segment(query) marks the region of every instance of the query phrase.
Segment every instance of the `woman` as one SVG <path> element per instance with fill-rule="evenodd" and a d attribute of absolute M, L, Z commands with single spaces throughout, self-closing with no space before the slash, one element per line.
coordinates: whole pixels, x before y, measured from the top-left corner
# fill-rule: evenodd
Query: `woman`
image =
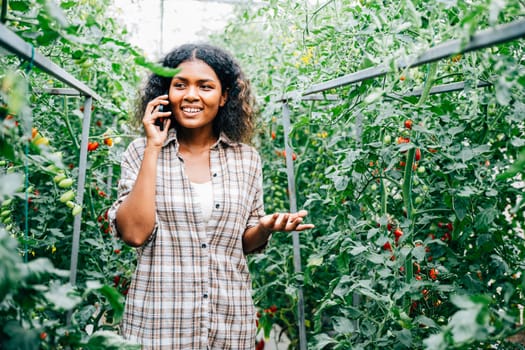
<path fill-rule="evenodd" d="M 264 215 L 261 162 L 257 152 L 246 144 L 252 132 L 254 119 L 249 85 L 239 66 L 229 54 L 214 46 L 189 44 L 177 48 L 165 57 L 162 65 L 181 69 L 172 79 L 151 75 L 143 92 L 140 114 L 146 135 L 132 142 L 123 156 L 118 198 L 109 212 L 112 231 L 128 244 L 137 248 L 138 256 L 137 267 L 127 299 L 122 331 L 125 337 L 141 344 L 144 349 L 253 349 L 255 342 L 255 314 L 251 293 L 251 283 L 245 255 L 264 248 L 272 232 L 310 229 L 314 225 L 301 223 L 307 211 Z M 166 112 L 161 111 L 160 106 L 165 106 Z"/>

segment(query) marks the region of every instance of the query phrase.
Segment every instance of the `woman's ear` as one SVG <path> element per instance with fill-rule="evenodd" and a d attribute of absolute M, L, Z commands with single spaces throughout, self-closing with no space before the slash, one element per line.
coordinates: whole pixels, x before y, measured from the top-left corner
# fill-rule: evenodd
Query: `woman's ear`
<path fill-rule="evenodd" d="M 226 89 L 222 94 L 219 105 L 221 106 L 219 107 L 223 107 L 225 104 L 227 100 L 228 96 L 228 92 Z"/>

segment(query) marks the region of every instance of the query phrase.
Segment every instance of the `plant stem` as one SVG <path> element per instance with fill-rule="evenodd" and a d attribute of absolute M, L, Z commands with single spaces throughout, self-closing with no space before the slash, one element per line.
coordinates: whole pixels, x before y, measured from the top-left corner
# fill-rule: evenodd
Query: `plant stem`
<path fill-rule="evenodd" d="M 416 107 L 421 107 L 428 97 L 429 96 L 430 90 L 434 82 L 435 77 L 437 70 L 437 63 L 430 63 L 422 93 Z"/>
<path fill-rule="evenodd" d="M 71 125 L 68 114 L 67 100 L 67 96 L 64 96 L 63 103 L 63 114 L 67 129 L 69 133 L 74 146 L 78 151 L 80 148 L 77 138 L 76 138 L 72 128 Z"/>

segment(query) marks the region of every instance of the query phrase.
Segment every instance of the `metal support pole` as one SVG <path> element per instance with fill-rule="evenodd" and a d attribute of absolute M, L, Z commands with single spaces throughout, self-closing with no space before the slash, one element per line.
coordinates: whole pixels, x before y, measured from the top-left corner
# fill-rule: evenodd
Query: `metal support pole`
<path fill-rule="evenodd" d="M 464 53 L 478 50 L 525 37 L 525 20 L 521 19 L 506 24 L 480 31 L 472 35 L 469 41 L 465 42 L 459 39 L 451 40 L 442 43 L 432 47 L 420 55 L 409 60 L 399 59 L 392 63 L 398 69 L 413 68 L 449 57 L 455 54 Z M 278 100 L 283 101 L 295 99 L 299 96 L 303 96 L 320 93 L 336 88 L 349 85 L 370 79 L 382 76 L 392 71 L 391 62 L 386 62 L 373 67 L 368 68 L 317 84 L 313 85 L 305 91 L 290 91 Z"/>
<path fill-rule="evenodd" d="M 79 170 L 77 188 L 76 203 L 83 206 L 83 202 L 87 164 L 87 152 L 89 133 L 91 115 L 92 97 L 86 97 L 84 104 L 84 113 L 82 127 L 82 131 L 80 149 L 79 166 Z M 74 226 L 72 246 L 70 272 L 70 284 L 75 285 L 76 281 L 78 258 L 80 234 L 82 216 L 82 212 L 74 217 Z"/>
<path fill-rule="evenodd" d="M 1 11 L 0 17 L 0 21 L 1 23 L 5 23 L 6 22 L 7 12 L 8 4 L 8 0 L 2 0 Z"/>
<path fill-rule="evenodd" d="M 288 179 L 288 186 L 290 206 L 290 212 L 294 213 L 297 212 L 297 206 L 296 193 L 295 178 L 293 160 L 292 156 L 293 152 L 289 138 L 290 129 L 291 124 L 290 119 L 290 109 L 288 103 L 283 103 L 283 122 L 285 143 L 287 175 Z M 301 350 L 307 350 L 305 323 L 304 298 L 302 284 L 302 278 L 300 283 L 297 284 L 298 301 L 297 310 L 298 314 L 299 348 Z M 296 230 L 292 232 L 294 256 L 294 268 L 296 276 L 302 275 L 299 234 Z"/>
<path fill-rule="evenodd" d="M 48 74 L 56 78 L 71 87 L 75 88 L 84 95 L 91 96 L 96 100 L 102 100 L 102 98 L 89 87 L 75 78 L 71 75 L 39 52 L 30 44 L 26 42 L 16 34 L 9 29 L 4 24 L 0 24 L 0 46 L 13 53 L 23 59 L 33 63 L 37 67 Z"/>

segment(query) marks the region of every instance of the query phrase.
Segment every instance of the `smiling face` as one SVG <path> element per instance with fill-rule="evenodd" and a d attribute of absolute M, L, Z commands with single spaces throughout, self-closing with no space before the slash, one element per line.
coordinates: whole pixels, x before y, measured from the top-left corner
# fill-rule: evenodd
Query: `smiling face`
<path fill-rule="evenodd" d="M 178 67 L 182 70 L 172 78 L 169 91 L 169 100 L 172 107 L 172 111 L 178 125 L 184 129 L 200 129 L 211 133 L 213 129 L 213 122 L 219 110 L 226 103 L 226 94 L 223 90 L 219 79 L 213 69 L 207 64 L 200 60 L 194 60 L 181 63 Z"/>

